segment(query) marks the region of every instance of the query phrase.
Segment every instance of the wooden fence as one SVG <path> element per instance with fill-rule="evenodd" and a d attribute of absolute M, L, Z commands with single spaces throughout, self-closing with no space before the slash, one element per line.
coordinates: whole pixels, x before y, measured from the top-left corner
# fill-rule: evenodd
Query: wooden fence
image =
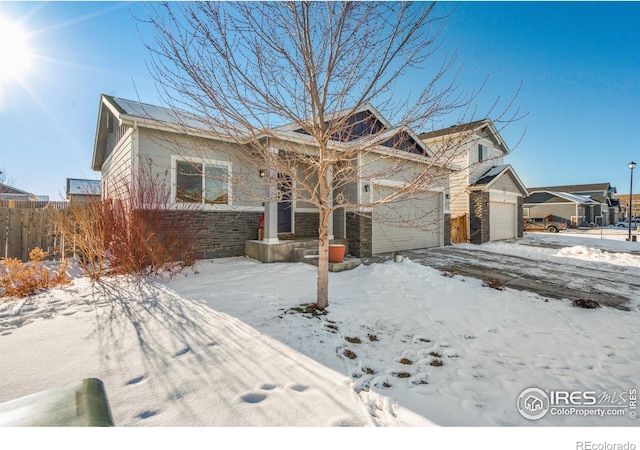
<path fill-rule="evenodd" d="M 37 247 L 48 253 L 50 259 L 56 259 L 60 257 L 63 244 L 60 236 L 52 222 L 52 217 L 57 210 L 66 208 L 67 202 L 42 202 L 2 201 L 0 205 L 0 258 L 16 258 L 26 262 L 29 258 L 29 252 Z"/>
<path fill-rule="evenodd" d="M 463 215 L 456 218 L 451 219 L 451 231 L 452 243 L 457 244 L 464 243 L 468 242 L 467 233 L 467 227 L 468 215 Z"/>

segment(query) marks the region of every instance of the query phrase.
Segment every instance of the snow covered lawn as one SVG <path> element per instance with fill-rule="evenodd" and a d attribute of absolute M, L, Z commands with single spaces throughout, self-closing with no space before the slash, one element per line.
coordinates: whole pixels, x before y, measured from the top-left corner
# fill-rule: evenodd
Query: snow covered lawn
<path fill-rule="evenodd" d="M 330 275 L 330 306 L 326 315 L 314 316 L 298 311 L 315 298 L 315 267 L 303 264 L 261 264 L 247 258 L 230 258 L 198 262 L 197 271 L 164 283 L 115 280 L 97 286 L 80 277 L 68 288 L 51 291 L 26 300 L 0 303 L 0 402 L 90 376 L 104 380 L 117 426 L 313 425 L 429 425 L 501 426 L 522 425 L 551 426 L 639 426 L 640 422 L 625 416 L 547 415 L 536 422 L 523 418 L 515 407 L 518 397 L 525 388 L 619 394 L 638 388 L 640 368 L 640 312 L 602 308 L 590 310 L 573 307 L 569 301 L 549 300 L 532 293 L 483 287 L 481 280 L 443 276 L 441 272 L 409 260 L 359 267 L 354 270 Z M 586 243 L 556 234 L 552 239 L 565 241 L 567 249 L 548 249 L 578 263 L 582 260 L 568 257 L 572 248 Z M 622 252 L 633 243 L 612 242 L 612 250 Z M 504 251 L 528 250 L 522 243 L 513 243 Z M 632 260 L 621 264 L 621 269 L 637 270 Z M 629 252 L 610 257 L 619 262 L 630 257 Z M 547 234 L 526 239 L 549 239 Z M 608 248 L 600 240 L 599 250 Z"/>

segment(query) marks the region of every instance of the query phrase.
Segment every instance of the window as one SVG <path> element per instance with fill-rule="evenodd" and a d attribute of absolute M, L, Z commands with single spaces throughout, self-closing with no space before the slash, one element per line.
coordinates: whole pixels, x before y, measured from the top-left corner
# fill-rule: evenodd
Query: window
<path fill-rule="evenodd" d="M 228 163 L 205 163 L 193 161 L 179 161 L 176 161 L 176 192 L 175 197 L 177 202 L 186 203 L 200 203 L 216 205 L 221 204 L 225 205 L 230 204 L 229 197 L 229 185 L 230 169 L 231 165 Z"/>
<path fill-rule="evenodd" d="M 478 144 L 478 161 L 481 162 L 486 161 L 488 158 L 488 148 L 487 146 L 482 144 Z"/>

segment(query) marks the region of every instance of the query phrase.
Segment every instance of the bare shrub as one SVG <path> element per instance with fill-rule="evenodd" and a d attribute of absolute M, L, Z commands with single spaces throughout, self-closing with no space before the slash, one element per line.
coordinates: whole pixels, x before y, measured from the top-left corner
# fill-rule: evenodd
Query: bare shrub
<path fill-rule="evenodd" d="M 600 308 L 601 307 L 599 303 L 597 301 L 588 299 L 578 299 L 573 301 L 572 305 L 575 307 L 590 309 Z"/>
<path fill-rule="evenodd" d="M 487 287 L 488 287 L 501 291 L 505 290 L 504 289 L 504 284 L 502 280 L 495 278 L 488 278 L 484 280 L 483 281 L 482 286 Z"/>
<path fill-rule="evenodd" d="M 188 206 L 178 209 L 171 201 L 170 192 L 157 177 L 142 171 L 131 181 L 120 181 L 109 193 L 109 200 L 92 202 L 86 205 L 72 207 L 66 212 L 61 212 L 55 219 L 68 244 L 73 246 L 72 252 L 77 258 L 84 272 L 93 279 L 98 279 L 105 274 L 146 275 L 157 276 L 165 274 L 173 275 L 195 263 L 199 232 L 193 226 L 193 213 L 196 207 Z"/>
<path fill-rule="evenodd" d="M 69 279 L 66 273 L 67 263 L 63 261 L 52 274 L 42 261 L 46 258 L 47 254 L 39 248 L 34 248 L 29 255 L 29 262 L 25 263 L 15 258 L 8 258 L 3 260 L 0 264 L 0 295 L 12 298 L 23 298 L 38 292 L 44 290 L 60 285 L 69 283 Z"/>

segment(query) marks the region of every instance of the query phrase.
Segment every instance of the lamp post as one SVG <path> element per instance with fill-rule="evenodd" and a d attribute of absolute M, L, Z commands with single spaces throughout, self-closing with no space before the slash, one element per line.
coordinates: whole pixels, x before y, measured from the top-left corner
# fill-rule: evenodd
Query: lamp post
<path fill-rule="evenodd" d="M 629 216 L 629 234 L 628 241 L 631 242 L 632 240 L 631 225 L 632 227 L 632 209 L 633 187 L 633 170 L 636 166 L 636 163 L 632 161 L 632 162 L 628 163 L 628 167 L 629 167 L 631 172 L 630 175 L 630 187 L 629 210 L 628 212 Z"/>

